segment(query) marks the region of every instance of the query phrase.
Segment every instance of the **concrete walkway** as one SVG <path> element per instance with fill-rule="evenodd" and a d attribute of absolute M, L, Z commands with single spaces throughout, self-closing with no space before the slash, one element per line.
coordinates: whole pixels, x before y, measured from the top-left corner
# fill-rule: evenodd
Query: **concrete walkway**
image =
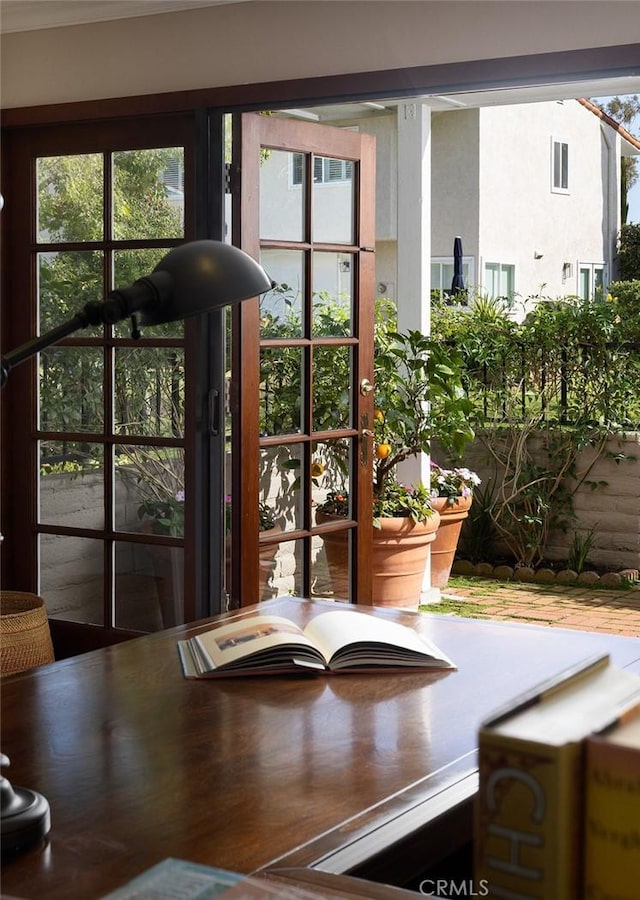
<path fill-rule="evenodd" d="M 640 583 L 626 589 L 605 589 L 588 586 L 569 586 L 525 584 L 473 577 L 453 576 L 443 590 L 441 602 L 427 606 L 428 611 L 474 618 L 513 621 L 588 631 L 601 632 L 640 637 Z"/>

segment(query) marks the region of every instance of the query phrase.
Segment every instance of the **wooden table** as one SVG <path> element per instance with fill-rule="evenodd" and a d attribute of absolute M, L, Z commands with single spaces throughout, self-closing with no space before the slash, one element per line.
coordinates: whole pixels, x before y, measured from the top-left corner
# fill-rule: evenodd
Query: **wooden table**
<path fill-rule="evenodd" d="M 208 622 L 179 627 L 5 678 L 2 685 L 2 749 L 12 760 L 7 774 L 14 785 L 38 790 L 49 800 L 53 824 L 48 843 L 3 863 L 2 891 L 16 897 L 85 900 L 97 899 L 169 855 L 243 873 L 306 870 L 392 879 L 394 864 L 410 875 L 427 865 L 439 842 L 465 839 L 453 811 L 464 806 L 476 789 L 476 740 L 479 721 L 504 702 L 577 661 L 599 652 L 610 652 L 614 663 L 640 671 L 640 639 L 422 614 L 417 626 L 458 663 L 456 672 L 322 676 L 276 676 L 203 681 L 184 680 L 178 661 L 176 640 L 207 628 Z M 261 604 L 261 611 L 289 616 L 302 624 L 332 603 L 279 598 Z M 412 614 L 361 608 L 365 612 L 407 622 Z M 226 615 L 249 616 L 251 608 Z"/>

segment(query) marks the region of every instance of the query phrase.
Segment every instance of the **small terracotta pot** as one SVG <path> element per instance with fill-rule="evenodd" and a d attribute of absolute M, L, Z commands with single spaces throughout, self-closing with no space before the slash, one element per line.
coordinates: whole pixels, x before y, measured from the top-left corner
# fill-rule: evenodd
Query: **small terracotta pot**
<path fill-rule="evenodd" d="M 425 523 L 414 523 L 410 517 L 402 518 L 379 518 L 380 528 L 373 528 L 373 605 L 403 608 L 417 608 L 419 604 L 425 571 L 431 547 L 435 539 L 440 520 L 437 510 Z"/>
<path fill-rule="evenodd" d="M 441 497 L 431 500 L 432 506 L 440 513 L 440 523 L 431 550 L 431 586 L 441 588 L 445 586 L 449 579 L 463 522 L 467 518 L 472 501 L 472 495 L 465 497 L 459 496 L 451 505 L 446 497 Z"/>

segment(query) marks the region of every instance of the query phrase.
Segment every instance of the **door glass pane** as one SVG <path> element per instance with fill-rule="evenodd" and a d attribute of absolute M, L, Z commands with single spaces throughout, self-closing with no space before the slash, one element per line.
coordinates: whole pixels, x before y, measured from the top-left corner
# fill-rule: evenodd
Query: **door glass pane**
<path fill-rule="evenodd" d="M 128 347 L 115 349 L 115 367 L 114 430 L 121 434 L 136 434 L 148 436 L 179 437 L 184 436 L 184 396 L 185 386 L 184 351 L 180 348 Z"/>
<path fill-rule="evenodd" d="M 281 595 L 289 594 L 300 596 L 304 596 L 303 582 L 305 541 L 302 539 L 281 544 L 279 552 L 280 558 L 280 565 L 272 580 L 273 590 Z"/>
<path fill-rule="evenodd" d="M 39 510 L 38 523 L 50 525 L 66 525 L 71 521 L 79 528 L 104 529 L 104 453 L 102 445 L 63 441 L 41 441 L 40 446 Z"/>
<path fill-rule="evenodd" d="M 351 460 L 352 440 L 347 438 L 318 442 L 314 444 L 312 467 L 312 501 L 316 516 L 316 524 L 320 524 L 324 517 L 328 516 L 352 517 L 349 492 L 349 474 L 351 470 Z"/>
<path fill-rule="evenodd" d="M 353 165 L 351 161 L 325 157 L 315 157 L 313 175 L 312 222 L 312 239 L 316 242 L 353 244 L 354 226 L 354 194 Z"/>
<path fill-rule="evenodd" d="M 604 288 L 604 268 L 594 267 L 594 299 L 599 300 L 603 300 Z"/>
<path fill-rule="evenodd" d="M 184 479 L 184 450 L 180 448 L 133 445 L 118 446 L 115 461 L 115 524 L 116 530 L 177 537 L 184 536 L 184 508 L 185 502 Z"/>
<path fill-rule="evenodd" d="M 39 334 L 42 334 L 71 318 L 90 301 L 100 301 L 104 298 L 103 254 L 98 251 L 60 251 L 56 252 L 38 254 L 38 292 Z M 95 336 L 101 334 L 103 325 L 84 329 L 79 334 L 83 336 Z"/>
<path fill-rule="evenodd" d="M 579 295 L 582 299 L 586 300 L 590 298 L 590 268 L 580 268 L 579 273 Z"/>
<path fill-rule="evenodd" d="M 312 336 L 347 336 L 353 334 L 353 279 L 354 257 L 348 254 L 328 252 L 314 252 L 313 257 L 313 309 Z"/>
<path fill-rule="evenodd" d="M 262 448 L 260 455 L 260 503 L 265 505 L 272 514 L 279 529 L 284 532 L 301 529 L 304 525 L 303 511 L 305 495 L 305 481 L 310 476 L 304 472 L 303 455 L 303 446 L 299 444 L 290 444 L 277 447 Z"/>
<path fill-rule="evenodd" d="M 350 346 L 315 346 L 313 352 L 313 365 L 312 369 L 313 385 L 313 416 L 312 429 L 318 431 L 349 427 L 351 419 L 351 399 L 350 395 L 352 360 L 352 350 Z"/>
<path fill-rule="evenodd" d="M 184 236 L 184 154 L 182 148 L 162 148 L 118 152 L 113 155 L 113 234 L 116 239 L 123 240 L 150 238 L 179 238 Z"/>
<path fill-rule="evenodd" d="M 113 255 L 113 281 L 115 289 L 127 287 L 139 279 L 152 273 L 159 262 L 165 257 L 168 252 L 166 248 L 147 248 L 143 249 L 129 249 L 116 251 Z M 184 330 L 184 322 L 180 320 L 175 322 L 154 326 L 146 326 L 144 330 L 144 337 L 182 337 Z M 119 337 L 127 338 L 131 336 L 131 321 L 126 319 L 114 326 L 114 334 Z"/>
<path fill-rule="evenodd" d="M 41 430 L 54 431 L 97 432 L 102 430 L 104 425 L 103 406 L 103 352 L 100 348 L 76 347 L 58 347 L 49 349 L 40 355 L 40 376 L 39 387 L 40 393 L 39 426 Z"/>
<path fill-rule="evenodd" d="M 347 518 L 352 518 L 352 498 L 349 491 L 350 481 L 352 440 L 347 438 L 334 441 L 320 442 L 315 445 L 314 459 L 323 466 L 322 476 L 316 479 L 313 490 L 313 500 L 316 526 L 345 522 Z M 346 599 L 350 596 L 350 577 L 352 533 L 350 529 L 324 534 L 316 539 L 315 544 L 318 551 L 313 558 L 314 594 Z"/>
<path fill-rule="evenodd" d="M 305 182 L 303 171 L 302 155 L 280 150 L 263 149 L 260 164 L 260 238 L 264 239 L 298 241 L 304 240 Z"/>
<path fill-rule="evenodd" d="M 36 168 L 38 208 L 37 213 L 37 240 L 42 243 L 98 241 L 103 239 L 103 217 L 102 213 L 104 188 L 103 171 L 103 157 L 99 154 L 38 158 Z"/>
<path fill-rule="evenodd" d="M 39 538 L 40 566 L 40 578 L 39 593 L 44 597 L 49 617 L 63 619 L 70 621 L 100 625 L 104 624 L 103 597 L 104 553 L 102 540 L 62 535 L 41 534 Z"/>
<path fill-rule="evenodd" d="M 315 537 L 317 549 L 313 557 L 312 564 L 313 592 L 315 596 L 349 601 L 350 594 L 351 550 L 353 534 L 353 529 L 348 529 L 324 534 L 320 537 Z"/>
<path fill-rule="evenodd" d="M 301 337 L 304 332 L 304 255 L 303 251 L 289 250 L 264 249 L 261 254 L 261 263 L 270 278 L 277 283 L 275 288 L 260 296 L 261 332 L 261 339 L 276 339 Z"/>
<path fill-rule="evenodd" d="M 298 347 L 286 347 L 282 348 L 265 348 L 261 349 L 260 378 L 260 431 L 263 436 L 298 433 L 302 430 L 301 410 L 303 378 L 303 349 Z"/>
<path fill-rule="evenodd" d="M 117 542 L 115 546 L 116 557 L 115 590 L 115 625 L 120 628 L 151 632 L 174 626 L 184 621 L 184 554 L 182 548 Z"/>

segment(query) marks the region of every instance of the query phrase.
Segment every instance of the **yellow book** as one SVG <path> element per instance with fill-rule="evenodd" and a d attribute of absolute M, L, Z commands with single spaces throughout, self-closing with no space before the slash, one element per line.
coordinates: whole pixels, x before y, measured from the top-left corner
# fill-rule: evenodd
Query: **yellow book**
<path fill-rule="evenodd" d="M 636 707 L 619 722 L 599 735 L 587 738 L 585 742 L 585 772 L 584 865 L 585 879 L 583 896 L 588 900 L 610 897 L 616 900 L 636 900 L 640 894 L 640 707 Z"/>
<path fill-rule="evenodd" d="M 624 711 L 640 701 L 640 676 L 610 665 L 606 655 L 568 671 L 501 710 L 481 725 L 479 736 L 479 784 L 474 827 L 475 883 L 482 886 L 486 896 L 514 900 L 575 900 L 579 897 L 582 872 L 583 769 L 582 762 L 585 737 L 617 720 Z"/>

